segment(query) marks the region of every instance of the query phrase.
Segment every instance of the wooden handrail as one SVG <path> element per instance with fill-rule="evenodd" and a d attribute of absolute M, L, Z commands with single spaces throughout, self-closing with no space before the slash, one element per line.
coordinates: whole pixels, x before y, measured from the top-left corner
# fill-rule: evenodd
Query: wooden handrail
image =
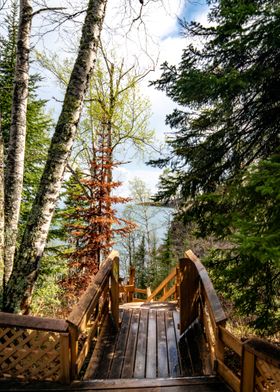
<path fill-rule="evenodd" d="M 176 268 L 173 268 L 170 273 L 160 284 L 151 294 L 147 299 L 147 303 L 148 302 L 154 299 L 167 285 L 167 284 L 175 278 L 177 273 L 176 270 Z"/>
<path fill-rule="evenodd" d="M 190 250 L 185 252 L 185 257 L 193 262 L 198 272 L 200 279 L 202 285 L 209 310 L 216 324 L 224 323 L 227 319 L 219 299 L 207 272 L 205 268 L 196 255 Z"/>
<path fill-rule="evenodd" d="M 267 362 L 267 363 L 271 363 L 274 366 L 280 368 L 280 348 L 268 342 L 261 339 L 256 338 L 252 338 L 244 342 L 244 347 L 247 351 L 252 353 L 253 354 L 257 357 Z"/>
<path fill-rule="evenodd" d="M 70 383 L 70 364 L 69 327 L 65 320 L 13 314 L 1 312 L 0 317 L 1 340 L 0 349 L 1 353 L 0 370 L 0 378 L 15 378 L 23 381 L 46 380 L 58 381 L 66 383 Z M 52 358 L 51 362 L 49 358 Z"/>
<path fill-rule="evenodd" d="M 22 315 L 0 312 L 0 327 L 13 327 L 27 329 L 35 330 L 48 331 L 62 333 L 68 331 L 68 325 L 65 320 L 59 319 L 47 318 Z"/>
<path fill-rule="evenodd" d="M 83 326 L 87 323 L 88 319 L 87 318 L 91 312 L 92 309 L 96 306 L 105 286 L 108 279 L 112 271 L 114 260 L 118 258 L 118 251 L 112 251 L 100 268 L 98 272 L 93 278 L 92 282 L 88 288 L 74 308 L 68 317 L 67 322 L 75 326 L 80 329 L 83 329 Z"/>
<path fill-rule="evenodd" d="M 108 316 L 109 308 L 117 330 L 119 326 L 119 261 L 118 252 L 112 251 L 100 267 L 98 273 L 94 276 L 90 285 L 72 311 L 67 319 L 69 325 L 71 345 L 71 378 L 76 379 L 81 370 L 90 351 L 93 342 L 93 338 L 97 335 L 98 329 L 103 323 L 107 316 Z"/>
<path fill-rule="evenodd" d="M 208 274 L 204 266 L 190 249 L 185 254 L 185 259 L 180 259 L 180 302 L 184 307 L 188 309 L 187 313 L 180 309 L 181 317 L 181 333 L 195 319 L 199 317 L 202 318 L 206 334 L 210 349 L 211 362 L 213 367 L 216 371 L 235 392 L 254 392 L 257 390 L 263 390 L 276 391 L 280 390 L 280 349 L 275 346 L 260 339 L 251 339 L 243 343 L 225 328 L 226 317 Z M 240 359 L 241 367 L 241 374 L 227 365 L 224 356 L 224 348 L 229 349 L 236 353 Z M 256 389 L 257 384 L 259 389 Z"/>

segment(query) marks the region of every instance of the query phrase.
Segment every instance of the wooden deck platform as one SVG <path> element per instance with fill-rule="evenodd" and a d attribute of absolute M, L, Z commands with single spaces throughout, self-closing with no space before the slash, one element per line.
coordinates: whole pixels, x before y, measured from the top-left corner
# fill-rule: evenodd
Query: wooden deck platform
<path fill-rule="evenodd" d="M 134 304 L 127 304 L 121 311 L 121 321 L 120 328 L 117 334 L 109 317 L 102 330 L 93 356 L 89 364 L 84 377 L 85 380 L 102 379 L 129 379 L 134 378 L 139 379 L 150 378 L 148 379 L 191 376 L 207 374 L 207 367 L 200 355 L 204 355 L 203 350 L 197 348 L 202 346 L 202 331 L 197 330 L 195 334 L 197 341 L 193 339 L 188 346 L 186 339 L 179 346 L 179 314 L 174 303 L 149 303 L 140 305 Z"/>

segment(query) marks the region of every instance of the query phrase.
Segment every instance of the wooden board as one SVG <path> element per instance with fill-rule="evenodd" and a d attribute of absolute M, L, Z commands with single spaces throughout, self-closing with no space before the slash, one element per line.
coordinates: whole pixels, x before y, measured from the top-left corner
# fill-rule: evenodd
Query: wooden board
<path fill-rule="evenodd" d="M 147 339 L 147 335 L 148 319 L 149 312 L 147 309 L 143 309 L 142 311 L 141 309 L 138 331 L 138 336 L 136 349 L 135 360 L 134 373 L 133 377 L 136 378 L 145 378 L 146 362 Z"/>
<path fill-rule="evenodd" d="M 109 316 L 104 323 L 96 346 L 84 376 L 84 380 L 95 379 L 100 379 L 107 378 L 110 370 L 112 357 L 112 347 L 114 347 L 116 340 L 116 332 L 114 324 Z M 102 366 L 99 365 L 102 364 Z"/>
<path fill-rule="evenodd" d="M 203 287 L 207 303 L 209 307 L 210 314 L 217 325 L 221 322 L 225 322 L 227 318 L 226 318 L 225 314 L 215 290 L 206 270 L 204 266 L 192 251 L 188 249 L 185 253 L 186 258 L 190 260 L 197 273 L 198 274 Z"/>
<path fill-rule="evenodd" d="M 157 314 L 157 347 L 158 363 L 158 367 L 157 376 L 160 377 L 168 377 L 169 375 L 168 359 L 167 342 L 166 338 L 165 317 L 165 312 L 163 311 L 158 311 Z"/>
<path fill-rule="evenodd" d="M 147 349 L 146 370 L 146 378 L 156 378 L 157 376 L 157 333 L 156 314 L 156 310 L 152 308 L 149 312 L 148 328 L 147 339 Z"/>
<path fill-rule="evenodd" d="M 131 380 L 124 379 L 120 380 L 108 380 L 75 382 L 70 385 L 53 384 L 49 383 L 17 384 L 10 382 L 0 383 L 0 388 L 1 392 L 33 391 L 39 392 L 44 391 L 67 391 L 71 392 L 92 391 L 115 391 L 129 391 L 134 392 L 138 391 L 149 392 L 161 391 L 166 392 L 206 392 L 210 391 L 217 392 L 226 392 L 230 390 L 222 382 L 215 378 L 209 377 L 201 377 L 188 379 L 184 378 L 170 379 L 156 379 L 152 380 L 148 379 L 138 380 L 137 379 Z"/>
<path fill-rule="evenodd" d="M 199 286 L 199 277 L 198 272 L 193 262 L 187 259 L 180 259 L 179 263 L 180 269 L 181 280 L 179 288 L 180 315 L 180 333 L 182 334 L 192 323 L 198 316 L 198 310 L 196 298 Z"/>
<path fill-rule="evenodd" d="M 138 327 L 140 312 L 137 308 L 136 310 L 133 310 L 131 321 L 131 324 L 128 336 L 127 344 L 126 349 L 124 361 L 122 374 L 121 377 L 124 378 L 131 378 L 133 377 L 135 358 L 135 353 L 137 345 Z"/>
<path fill-rule="evenodd" d="M 112 362 L 109 378 L 120 378 L 124 361 L 127 342 L 127 338 L 131 320 L 132 312 L 131 310 L 126 310 L 128 311 L 123 312 L 123 316 L 121 326 L 122 324 L 122 327 L 118 336 L 118 337 Z"/>
<path fill-rule="evenodd" d="M 110 330 L 101 334 L 96 346 L 97 350 L 93 355 L 94 358 L 90 363 L 94 364 L 96 370 L 86 373 L 87 379 L 100 378 L 115 379 L 120 378 L 124 379 L 131 378 L 142 379 L 147 378 L 151 379 L 160 378 L 186 376 L 193 376 L 196 374 L 202 374 L 205 369 L 204 356 L 204 351 L 199 349 L 203 333 L 201 329 L 196 329 L 189 332 L 188 339 L 183 339 L 185 345 L 182 351 L 182 359 L 179 352 L 179 331 L 178 327 L 179 319 L 179 314 L 173 307 L 158 303 L 154 303 L 155 306 L 147 306 L 144 304 L 130 309 L 124 306 L 122 322 L 118 333 L 114 340 L 110 334 Z"/>
<path fill-rule="evenodd" d="M 66 332 L 68 329 L 68 325 L 65 320 L 31 316 L 23 315 L 12 314 L 3 312 L 0 312 L 0 327 L 11 327 L 9 328 L 15 327 L 19 328 L 37 330 L 57 332 Z"/>
<path fill-rule="evenodd" d="M 173 313 L 171 312 L 167 312 L 166 315 L 166 333 L 168 346 L 167 351 L 168 349 L 169 374 L 170 377 L 176 377 L 181 375 L 181 370 L 179 360 L 178 352 L 177 339 L 173 317 Z"/>

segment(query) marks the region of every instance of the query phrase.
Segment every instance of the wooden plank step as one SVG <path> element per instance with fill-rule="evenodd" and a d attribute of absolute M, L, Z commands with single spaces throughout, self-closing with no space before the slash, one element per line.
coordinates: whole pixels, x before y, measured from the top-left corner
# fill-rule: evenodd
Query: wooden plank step
<path fill-rule="evenodd" d="M 4 381 L 6 382 L 0 382 L 0 388 L 1 392 L 11 392 L 34 391 L 42 392 L 47 391 L 57 392 L 62 391 L 76 392 L 85 391 L 99 391 L 114 392 L 118 391 L 122 392 L 129 391 L 134 392 L 138 391 L 149 392 L 158 392 L 156 391 L 168 392 L 231 392 L 230 391 L 225 384 L 215 377 L 209 376 L 205 377 L 186 377 L 167 379 L 118 379 L 90 381 L 76 381 L 69 385 L 64 385 L 52 383 L 19 383 Z"/>
<path fill-rule="evenodd" d="M 85 380 L 99 378 L 107 378 L 108 374 L 109 373 L 113 355 L 112 350 L 115 344 L 117 335 L 116 332 L 115 327 L 110 316 L 105 321 L 103 326 L 93 354 L 89 362 L 84 378 Z M 104 366 L 98 366 L 101 362 Z"/>

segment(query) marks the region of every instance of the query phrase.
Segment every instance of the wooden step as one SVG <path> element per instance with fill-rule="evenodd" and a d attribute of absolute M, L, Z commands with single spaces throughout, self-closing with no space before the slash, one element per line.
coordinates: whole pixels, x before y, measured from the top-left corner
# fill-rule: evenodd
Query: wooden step
<path fill-rule="evenodd" d="M 27 384 L 4 381 L 2 384 L 0 380 L 0 388 L 1 392 L 17 392 L 30 391 L 47 392 L 45 391 L 58 392 L 66 391 L 73 392 L 97 391 L 116 392 L 118 391 L 123 392 L 127 391 L 134 392 L 138 391 L 149 392 L 156 392 L 160 391 L 165 392 L 227 392 L 231 391 L 227 387 L 227 386 L 215 377 L 211 376 L 207 376 L 203 377 L 186 377 L 162 379 L 120 379 L 81 381 L 76 381 L 69 385 L 63 385 L 51 383 L 29 383 Z"/>
<path fill-rule="evenodd" d="M 114 327 L 110 318 L 105 322 L 83 378 L 84 381 L 103 379 L 128 379 L 132 378 L 143 379 L 187 377 L 212 375 L 208 351 L 204 337 L 203 331 L 199 323 L 194 323 L 185 336 L 179 342 L 179 312 L 174 308 L 170 308 L 170 304 L 162 303 L 154 303 L 149 306 L 145 304 L 134 308 L 122 308 L 121 325 L 118 333 L 114 332 Z"/>

